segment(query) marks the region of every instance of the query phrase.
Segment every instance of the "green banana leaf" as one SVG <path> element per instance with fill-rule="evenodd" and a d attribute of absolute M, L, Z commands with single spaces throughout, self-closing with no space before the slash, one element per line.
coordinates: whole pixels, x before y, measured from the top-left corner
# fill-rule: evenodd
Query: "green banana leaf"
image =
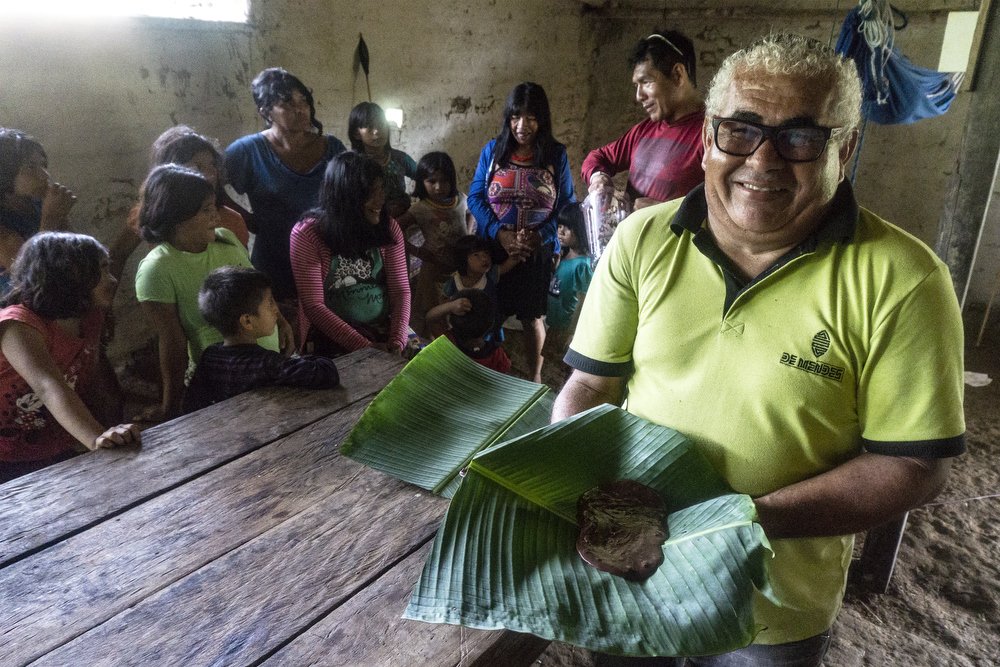
<path fill-rule="evenodd" d="M 343 455 L 432 492 L 451 498 L 461 480 L 459 474 L 477 452 L 503 439 L 509 439 L 548 424 L 554 397 L 548 387 L 490 370 L 470 359 L 444 337 L 439 337 L 419 353 L 373 400 L 341 448 Z"/>
<path fill-rule="evenodd" d="M 754 588 L 770 597 L 766 568 L 771 553 L 750 497 L 733 493 L 686 437 L 609 405 L 601 406 L 548 426 L 553 397 L 546 387 L 490 371 L 468 358 L 443 337 L 427 347 L 376 397 L 342 447 L 343 454 L 398 478 L 453 499 L 404 616 L 418 620 L 526 632 L 612 654 L 633 655 L 704 655 L 746 646 L 759 630 L 751 618 Z M 664 564 L 645 583 L 630 582 L 587 566 L 576 553 L 576 500 L 584 491 L 603 483 L 628 477 L 660 491 L 670 511 Z"/>
<path fill-rule="evenodd" d="M 749 496 L 732 493 L 685 437 L 606 404 L 484 451 L 473 460 L 455 495 L 404 615 L 410 619 L 525 632 L 607 653 L 638 656 L 699 655 L 721 652 L 748 645 L 759 630 L 752 620 L 753 589 L 769 594 L 766 571 L 771 552 Z M 577 556 L 576 498 L 594 485 L 622 478 L 635 479 L 661 492 L 670 511 L 664 563 L 648 581 L 636 583 L 594 569 Z"/>

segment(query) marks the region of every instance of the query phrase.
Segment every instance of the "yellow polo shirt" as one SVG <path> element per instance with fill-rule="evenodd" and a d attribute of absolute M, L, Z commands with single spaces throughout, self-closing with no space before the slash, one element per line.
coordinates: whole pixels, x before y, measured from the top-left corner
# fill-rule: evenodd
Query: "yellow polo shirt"
<path fill-rule="evenodd" d="M 946 266 L 919 240 L 856 205 L 849 184 L 840 187 L 831 214 L 818 233 L 751 282 L 742 284 L 702 227 L 707 212 L 701 185 L 685 198 L 638 211 L 619 226 L 596 271 L 566 362 L 596 375 L 627 377 L 627 410 L 654 422 L 671 427 L 691 438 L 735 491 L 756 497 L 831 469 L 865 450 L 879 454 L 943 457 L 963 452 L 963 339 L 960 312 Z M 777 606 L 757 595 L 755 621 L 767 627 L 755 641 L 771 645 L 804 639 L 829 628 L 840 608 L 854 536 L 773 540 L 772 584 L 783 605 Z"/>

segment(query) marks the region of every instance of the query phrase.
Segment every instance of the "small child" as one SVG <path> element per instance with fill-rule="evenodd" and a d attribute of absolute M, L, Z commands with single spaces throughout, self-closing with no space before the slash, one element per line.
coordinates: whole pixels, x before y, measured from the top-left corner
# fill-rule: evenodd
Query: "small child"
<path fill-rule="evenodd" d="M 550 284 L 546 322 L 549 327 L 543 357 L 555 357 L 562 360 L 574 331 L 581 307 L 593 275 L 591 259 L 587 251 L 587 239 L 585 221 L 579 204 L 571 203 L 561 209 L 557 218 L 557 232 L 561 247 L 561 256 Z"/>
<path fill-rule="evenodd" d="M 274 385 L 292 386 L 316 389 L 333 388 L 339 384 L 338 370 L 332 360 L 314 355 L 286 358 L 279 353 L 259 346 L 256 341 L 273 333 L 277 321 L 278 308 L 271 291 L 271 282 L 267 275 L 253 268 L 229 266 L 217 269 L 208 275 L 198 297 L 199 310 L 206 321 L 219 330 L 224 342 L 212 344 L 205 349 L 184 397 L 183 412 L 189 413 L 255 388 Z"/>
<path fill-rule="evenodd" d="M 369 157 L 383 168 L 386 205 L 389 215 L 393 218 L 398 218 L 410 208 L 410 198 L 406 191 L 405 178 L 416 179 L 416 162 L 405 152 L 390 147 L 390 128 L 383 109 L 377 104 L 370 102 L 362 102 L 355 106 L 349 114 L 348 132 L 352 149 Z"/>
<path fill-rule="evenodd" d="M 410 325 L 419 335 L 429 339 L 442 332 L 426 330 L 424 319 L 427 311 L 441 302 L 443 286 L 451 271 L 453 246 L 458 239 L 475 231 L 475 221 L 468 209 L 466 195 L 457 189 L 455 164 L 445 152 L 432 152 L 423 156 L 417 165 L 413 196 L 418 199 L 398 221 L 409 237 L 406 246 L 409 254 L 422 262 L 413 290 Z M 412 244 L 409 239 L 422 236 L 422 244 Z"/>
<path fill-rule="evenodd" d="M 497 285 L 499 277 L 524 260 L 524 255 L 513 253 L 499 266 L 493 264 L 491 249 L 488 241 L 476 235 L 468 235 L 456 240 L 453 250 L 453 266 L 459 267 L 445 282 L 442 290 L 444 301 L 427 312 L 426 316 L 427 326 L 438 326 L 438 322 L 450 314 L 458 314 L 453 298 L 459 291 L 467 289 L 476 289 L 484 291 L 496 307 L 497 301 Z M 487 333 L 487 338 L 503 342 L 502 322 L 497 318 L 491 332 Z"/>
<path fill-rule="evenodd" d="M 26 240 L 13 266 L 12 289 L 0 311 L 0 483 L 73 456 L 81 445 L 89 450 L 140 443 L 139 431 L 133 424 L 122 424 L 108 428 L 96 420 L 93 411 L 106 396 L 93 390 L 104 318 L 112 304 L 117 282 L 109 272 L 108 251 L 91 236 L 45 231 Z"/>
<path fill-rule="evenodd" d="M 444 335 L 466 355 L 483 366 L 502 373 L 510 373 L 511 361 L 499 342 L 488 337 L 495 325 L 496 315 L 496 303 L 481 289 L 465 289 L 456 293 L 452 303 L 457 304 L 456 311 L 449 318 L 451 329 Z"/>

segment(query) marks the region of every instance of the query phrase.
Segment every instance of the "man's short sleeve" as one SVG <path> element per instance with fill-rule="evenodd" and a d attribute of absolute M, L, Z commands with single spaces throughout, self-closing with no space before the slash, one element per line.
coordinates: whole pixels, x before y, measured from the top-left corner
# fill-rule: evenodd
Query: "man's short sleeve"
<path fill-rule="evenodd" d="M 590 283 L 573 339 L 564 361 L 573 368 L 595 375 L 610 377 L 626 377 L 632 371 L 632 350 L 638 323 L 638 310 L 637 291 L 633 282 L 634 272 L 635 225 L 624 223 L 616 231 L 600 260 Z"/>
<path fill-rule="evenodd" d="M 874 330 L 870 355 L 859 380 L 858 397 L 858 412 L 865 450 L 877 454 L 935 457 L 954 456 L 964 451 L 964 424 L 963 403 L 964 381 L 962 320 L 952 284 L 944 264 L 938 264 Z"/>

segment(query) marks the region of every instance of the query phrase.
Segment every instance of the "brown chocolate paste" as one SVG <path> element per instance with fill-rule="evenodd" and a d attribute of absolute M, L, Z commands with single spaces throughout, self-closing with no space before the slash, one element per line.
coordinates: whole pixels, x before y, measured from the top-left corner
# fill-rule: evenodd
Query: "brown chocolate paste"
<path fill-rule="evenodd" d="M 577 516 L 580 529 L 576 550 L 584 561 L 597 569 L 634 581 L 643 581 L 653 574 L 663 561 L 662 545 L 668 537 L 665 521 L 667 513 L 663 498 L 654 489 L 632 480 L 620 480 L 596 486 L 582 494 L 577 501 Z"/>

